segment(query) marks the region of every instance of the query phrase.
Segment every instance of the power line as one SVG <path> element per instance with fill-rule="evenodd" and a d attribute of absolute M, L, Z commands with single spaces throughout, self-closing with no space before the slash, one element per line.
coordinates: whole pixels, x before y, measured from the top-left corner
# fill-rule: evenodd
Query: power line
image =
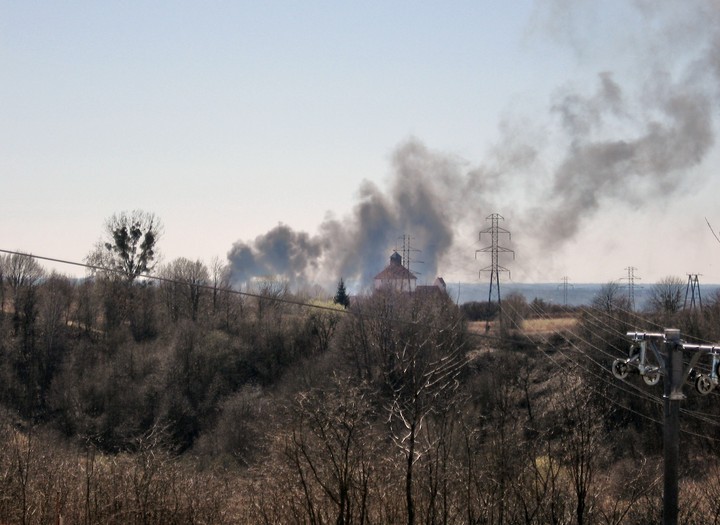
<path fill-rule="evenodd" d="M 574 363 L 575 367 L 581 369 L 587 374 L 594 377 L 603 384 L 625 393 L 642 401 L 647 401 L 658 407 L 663 404 L 663 400 L 625 378 L 621 380 L 621 386 L 581 363 L 577 358 L 569 355 L 560 347 L 551 343 L 549 338 L 541 335 L 544 344 L 569 361 Z M 663 422 L 653 417 L 627 406 L 600 390 L 590 387 L 593 393 L 605 399 L 612 404 L 623 410 L 662 426 Z M 701 422 L 715 426 L 720 426 L 720 420 L 716 420 L 717 416 L 684 409 L 680 411 Z M 591 363 L 601 369 L 607 368 L 597 361 L 588 351 L 584 350 L 571 339 L 563 338 L 570 346 Z M 590 309 L 585 309 L 586 320 L 592 319 L 595 323 L 595 327 L 617 336 L 620 332 L 603 323 L 599 317 L 590 315 Z M 572 337 L 594 350 L 611 358 L 615 357 L 590 341 L 583 339 L 580 333 L 574 332 Z M 567 364 L 561 363 L 549 352 L 540 347 L 541 354 L 551 361 L 561 373 L 567 373 Z M 688 430 L 686 427 L 678 430 L 683 434 L 714 442 L 720 443 L 720 439 Z M 529 307 L 537 317 L 550 318 L 536 306 L 530 303 Z M 610 343 L 591 329 L 590 334 L 597 337 L 606 344 Z M 598 311 L 614 321 L 619 321 L 607 312 Z M 521 328 L 514 320 L 516 316 L 509 316 L 510 320 L 514 323 L 517 328 Z M 556 335 L 563 335 L 558 330 L 550 329 Z M 517 313 L 512 304 L 505 305 Z M 640 317 L 632 312 L 623 311 L 628 314 Z M 608 345 L 616 350 L 621 351 L 612 345 Z"/>
<path fill-rule="evenodd" d="M 626 378 L 621 380 L 622 384 L 633 389 L 622 388 L 602 378 L 597 374 L 581 366 L 586 372 L 598 378 L 607 385 L 611 385 L 618 389 L 639 399 L 651 401 L 654 405 L 662 405 L 662 400 L 631 382 Z M 707 414 L 691 410 L 681 409 L 681 413 L 704 423 L 720 427 L 720 416 L 713 414 Z M 634 414 L 652 421 L 658 425 L 662 425 L 661 421 L 623 405 L 599 391 L 593 390 L 598 394 L 617 406 Z M 681 433 L 714 442 L 720 442 L 717 438 L 691 431 L 686 428 L 680 428 Z M 584 340 L 578 334 L 574 335 L 590 347 L 612 358 L 612 356 L 596 345 Z M 590 356 L 571 341 L 567 342 L 591 361 L 598 365 Z M 550 318 L 531 304 L 529 306 L 534 313 L 541 317 Z M 563 366 L 556 362 L 547 352 L 542 352 L 558 366 Z M 612 330 L 606 324 L 603 329 L 617 334 L 617 330 Z M 547 338 L 543 338 L 546 344 L 552 346 Z M 559 331 L 552 329 L 553 334 L 560 335 Z M 566 354 L 559 348 L 555 348 L 562 355 Z M 572 357 L 564 356 L 568 359 Z"/>
<path fill-rule="evenodd" d="M 109 273 L 122 274 L 120 270 L 44 256 L 8 250 L 0 249 L 0 253 L 30 257 L 35 259 L 85 268 L 94 271 Z M 378 317 L 361 312 L 334 308 L 317 304 L 284 298 L 271 298 L 275 302 L 321 310 L 350 314 L 360 319 L 373 319 Z M 659 424 L 658 420 L 619 403 L 602 392 L 592 389 L 596 393 L 622 409 L 630 412 Z M 635 392 L 622 389 L 627 393 L 657 403 L 662 401 L 627 381 L 622 382 L 627 386 L 638 390 Z M 153 275 L 143 274 L 138 277 L 145 279 L 168 283 L 187 285 L 187 282 Z M 691 411 L 683 410 L 682 412 L 703 422 L 716 425 L 720 424 L 712 419 L 712 415 L 707 415 Z M 224 292 L 257 299 L 269 299 L 265 296 L 248 292 L 244 292 L 230 288 L 222 288 Z M 468 332 L 469 336 L 492 340 L 502 340 L 503 338 L 472 332 Z M 683 433 L 697 437 L 714 441 L 720 441 L 712 437 L 681 429 Z M 561 371 L 565 370 L 564 365 L 559 363 L 549 354 L 543 350 L 543 355 L 550 359 Z M 580 366 L 588 373 L 596 377 L 607 384 L 605 380 L 595 372 L 583 367 L 577 361 L 575 366 Z M 573 343 L 573 347 L 588 358 L 597 366 L 602 366 Z M 418 322 L 413 322 L 395 319 L 396 322 L 416 325 Z M 209 285 L 198 285 L 199 288 L 214 290 L 215 288 Z M 567 359 L 573 360 L 559 348 L 554 348 Z M 591 344 L 595 349 L 605 353 L 601 348 Z M 550 341 L 545 340 L 546 344 L 550 345 Z M 603 325 L 606 330 L 608 325 Z"/>
<path fill-rule="evenodd" d="M 122 270 L 84 263 L 28 253 L 13 251 L 0 248 L 0 253 L 28 257 L 39 260 L 68 265 L 84 268 L 96 272 L 110 274 L 125 275 Z M 279 297 L 272 297 L 274 302 L 331 311 L 339 313 L 350 313 L 345 310 L 332 307 Z M 188 282 L 156 275 L 144 274 L 140 274 L 136 277 L 143 279 L 173 284 L 188 285 Z M 267 296 L 250 292 L 245 292 L 228 287 L 223 287 L 221 290 L 228 293 L 251 298 L 267 300 Z M 208 290 L 215 290 L 218 288 L 205 284 L 192 284 L 198 288 Z"/>
<path fill-rule="evenodd" d="M 577 359 L 568 355 L 559 347 L 550 343 L 548 339 L 543 337 L 544 343 L 566 359 L 574 363 L 576 367 L 581 369 L 587 374 L 594 377 L 601 383 L 605 385 L 617 388 L 626 393 L 637 397 L 642 400 L 650 401 L 658 405 L 662 404 L 660 399 L 648 393 L 644 390 L 629 382 L 624 382 L 625 387 L 636 389 L 636 392 L 619 387 L 611 382 L 602 375 L 582 365 Z M 610 397 L 606 394 L 594 388 L 590 387 L 592 391 L 618 407 L 656 423 L 661 425 L 660 421 L 621 404 L 616 400 Z M 603 369 L 606 368 L 596 361 L 571 340 L 566 341 L 579 353 L 599 368 Z M 541 349 L 542 354 L 547 358 L 565 374 L 567 371 L 567 366 L 557 361 L 555 357 L 550 354 L 546 351 Z M 599 350 L 597 346 L 585 341 L 592 348 Z M 552 330 L 555 334 L 559 334 L 559 332 Z M 514 308 L 510 303 L 509 307 Z"/>
<path fill-rule="evenodd" d="M 340 308 L 281 297 L 270 297 L 260 294 L 242 291 L 229 287 L 221 287 L 221 291 L 230 294 L 260 300 L 269 300 L 273 302 L 306 308 L 353 316 L 359 319 L 370 320 L 387 319 L 387 317 L 367 314 L 361 310 Z M 25 257 L 83 268 L 96 272 L 111 274 L 124 275 L 121 270 L 84 263 L 28 253 L 4 249 L 0 248 L 0 253 Z M 137 278 L 172 284 L 188 285 L 187 281 L 180 280 L 149 274 L 139 274 Z M 396 323 L 417 326 L 419 322 L 401 319 L 396 317 L 388 320 Z M 212 291 L 218 288 L 205 284 L 192 284 L 197 288 Z M 468 332 L 469 335 L 486 339 L 496 339 L 496 337 L 478 333 Z"/>

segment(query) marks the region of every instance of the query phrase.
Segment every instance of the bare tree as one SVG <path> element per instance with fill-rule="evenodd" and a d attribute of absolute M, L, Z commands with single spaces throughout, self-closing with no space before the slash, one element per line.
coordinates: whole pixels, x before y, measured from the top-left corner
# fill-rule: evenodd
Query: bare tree
<path fill-rule="evenodd" d="M 592 308 L 583 310 L 580 326 L 584 330 L 586 342 L 591 345 L 606 347 L 610 352 L 626 346 L 625 333 L 637 322 L 631 310 L 628 295 L 623 293 L 618 282 L 612 281 L 603 285 L 593 298 L 591 304 Z"/>
<path fill-rule="evenodd" d="M 317 350 L 320 354 L 324 353 L 329 349 L 331 341 L 339 323 L 341 314 L 326 310 L 322 311 L 314 311 L 306 318 L 312 335 L 317 344 Z"/>
<path fill-rule="evenodd" d="M 43 283 L 40 290 L 39 315 L 39 323 L 42 344 L 38 348 L 32 361 L 38 369 L 38 384 L 40 396 L 44 403 L 46 392 L 63 359 L 66 346 L 65 327 L 68 325 L 74 292 L 73 285 L 68 278 L 53 272 Z"/>
<path fill-rule="evenodd" d="M 446 414 L 454 405 L 459 384 L 458 378 L 465 366 L 464 341 L 459 311 L 445 303 L 426 302 L 422 300 L 409 304 L 413 322 L 409 324 L 401 317 L 393 321 L 402 325 L 398 333 L 400 337 L 392 346 L 384 373 L 385 384 L 390 396 L 388 408 L 388 423 L 395 443 L 403 453 L 405 468 L 405 499 L 408 525 L 416 523 L 415 463 L 432 449 L 433 443 L 427 441 L 426 427 L 429 419 Z"/>
<path fill-rule="evenodd" d="M 152 272 L 158 260 L 157 245 L 163 230 L 161 221 L 154 214 L 135 209 L 132 213 L 124 212 L 115 214 L 106 221 L 101 239 L 86 259 L 88 264 L 107 270 L 107 276 L 120 276 L 131 284 L 138 276 Z"/>
<path fill-rule="evenodd" d="M 607 525 L 620 525 L 629 521 L 628 518 L 641 500 L 649 497 L 656 488 L 661 484 L 662 476 L 662 465 L 641 456 L 637 459 L 621 461 L 612 466 L 599 491 L 602 496 L 602 504 L 599 508 L 599 512 L 602 517 L 602 522 Z M 707 483 L 708 486 L 713 486 L 715 495 L 718 494 L 716 483 Z M 651 522 L 651 516 L 644 516 L 644 521 Z M 712 505 L 717 508 L 716 499 Z M 713 523 L 718 523 L 718 515 Z M 708 522 L 710 516 L 706 516 Z"/>
<path fill-rule="evenodd" d="M 392 394 L 392 398 L 388 408 L 390 426 L 395 443 L 403 453 L 405 460 L 405 493 L 408 525 L 413 525 L 416 520 L 416 505 L 414 491 L 415 464 L 420 457 L 427 453 L 429 444 L 420 438 L 427 424 L 426 420 L 436 412 L 444 412 L 452 401 L 458 384 L 457 378 L 464 364 L 464 358 L 458 348 L 445 348 L 434 346 L 434 341 L 429 340 L 411 343 L 398 347 L 394 356 L 395 366 L 387 373 L 387 382 Z"/>
<path fill-rule="evenodd" d="M 256 316 L 259 321 L 268 319 L 275 320 L 284 310 L 284 299 L 290 294 L 289 282 L 285 280 L 277 279 L 273 277 L 268 277 L 258 283 L 256 295 L 257 295 Z"/>
<path fill-rule="evenodd" d="M 521 329 L 523 320 L 528 316 L 529 308 L 526 298 L 521 293 L 515 292 L 510 292 L 502 302 L 501 308 L 502 320 L 502 326 L 503 330 L 512 330 Z"/>
<path fill-rule="evenodd" d="M 137 210 L 112 215 L 105 223 L 103 232 L 100 239 L 86 258 L 86 262 L 92 266 L 91 272 L 103 278 L 99 280 L 103 302 L 106 334 L 113 334 L 123 327 L 125 321 L 130 320 L 135 338 L 140 339 L 151 337 L 154 332 L 152 312 L 148 310 L 154 290 L 146 286 L 145 290 L 133 291 L 133 285 L 138 277 L 152 272 L 158 261 L 157 243 L 162 234 L 162 223 L 154 214 Z"/>
<path fill-rule="evenodd" d="M 209 274 L 206 266 L 200 260 L 192 261 L 182 257 L 176 259 L 161 269 L 161 275 L 168 280 L 161 285 L 164 292 L 166 303 L 172 319 L 176 321 L 181 317 L 189 318 L 196 322 L 200 308 L 200 301 L 209 280 Z"/>
<path fill-rule="evenodd" d="M 351 308 L 355 315 L 344 317 L 337 344 L 347 357 L 347 364 L 356 371 L 358 379 L 376 387 L 387 411 L 387 426 L 401 461 L 395 467 L 403 473 L 404 505 L 404 520 L 411 525 L 422 519 L 421 513 L 438 507 L 418 504 L 417 462 L 423 457 L 435 453 L 442 456 L 442 433 L 449 430 L 451 426 L 441 424 L 443 415 L 451 410 L 457 398 L 458 378 L 465 366 L 465 340 L 464 323 L 459 309 L 447 298 L 434 299 L 428 296 L 411 296 L 391 290 L 377 290 L 370 297 L 358 298 Z M 432 432 L 428 432 L 428 424 L 434 419 Z"/>
<path fill-rule="evenodd" d="M 365 523 L 368 519 L 369 489 L 372 465 L 377 459 L 372 453 L 374 437 L 372 431 L 373 408 L 363 389 L 347 386 L 346 381 L 337 379 L 329 392 L 317 391 L 299 395 L 294 406 L 296 422 L 286 447 L 286 454 L 298 479 L 307 521 L 314 523 L 333 522 L 337 524 Z"/>
<path fill-rule="evenodd" d="M 674 276 L 665 276 L 650 288 L 649 303 L 654 312 L 665 314 L 673 314 L 677 312 L 681 309 L 683 300 L 683 291 L 685 287 L 685 283 L 680 277 Z"/>
<path fill-rule="evenodd" d="M 6 261 L 9 256 L 4 255 L 0 254 L 0 314 L 3 314 L 5 310 L 5 271 Z"/>
<path fill-rule="evenodd" d="M 21 295 L 24 291 L 35 287 L 45 274 L 44 270 L 38 262 L 29 254 L 14 253 L 7 256 L 4 261 L 4 269 L 5 279 L 9 286 L 11 292 L 15 313 L 20 307 Z"/>
<path fill-rule="evenodd" d="M 616 281 L 610 281 L 602 286 L 592 300 L 592 306 L 597 309 L 605 313 L 612 313 L 620 309 L 629 310 L 629 302 L 626 296 L 621 293 L 620 284 Z"/>
<path fill-rule="evenodd" d="M 230 269 L 229 265 L 223 264 L 219 257 L 216 256 L 212 258 L 210 265 L 210 284 L 212 288 L 212 312 L 214 316 L 217 313 L 220 307 L 221 295 L 223 291 L 230 289 Z"/>
<path fill-rule="evenodd" d="M 17 388 L 21 391 L 22 405 L 27 415 L 39 403 L 40 361 L 36 353 L 36 342 L 38 334 L 38 320 L 40 299 L 39 294 L 39 285 L 46 272 L 31 255 L 13 254 L 6 258 L 6 278 L 12 292 L 13 312 L 12 319 L 13 333 L 19 340 L 18 351 L 14 357 L 14 375 L 17 381 Z"/>
<path fill-rule="evenodd" d="M 244 303 L 241 295 L 234 292 L 231 284 L 232 278 L 232 268 L 230 264 L 225 264 L 217 257 L 213 257 L 210 264 L 210 285 L 212 289 L 212 315 L 214 320 L 218 326 L 227 331 L 235 327 L 233 321 L 242 316 L 244 307 Z"/>
<path fill-rule="evenodd" d="M 578 377 L 568 376 L 565 381 L 566 389 L 559 400 L 560 418 L 565 431 L 560 447 L 562 460 L 570 475 L 575 502 L 575 518 L 578 525 L 590 523 L 596 508 L 596 501 L 599 496 L 597 478 L 600 464 L 606 451 L 603 446 L 604 432 L 602 414 L 594 403 L 595 393 Z"/>
<path fill-rule="evenodd" d="M 76 291 L 76 304 L 74 310 L 74 317 L 73 321 L 77 326 L 85 335 L 89 336 L 97 332 L 96 327 L 99 317 L 98 312 L 100 304 L 100 300 L 98 296 L 98 288 L 93 280 L 88 278 L 83 280 L 77 284 Z"/>
<path fill-rule="evenodd" d="M 497 370 L 487 378 L 489 385 L 489 391 L 485 400 L 489 428 L 484 430 L 490 434 L 489 444 L 484 452 L 484 463 L 482 472 L 486 481 L 483 491 L 486 502 L 486 511 L 488 522 L 502 524 L 514 522 L 515 512 L 511 493 L 519 491 L 517 486 L 521 479 L 522 468 L 517 443 L 522 439 L 520 415 L 515 408 L 522 396 L 515 374 L 517 362 L 509 356 L 502 356 L 497 363 Z"/>

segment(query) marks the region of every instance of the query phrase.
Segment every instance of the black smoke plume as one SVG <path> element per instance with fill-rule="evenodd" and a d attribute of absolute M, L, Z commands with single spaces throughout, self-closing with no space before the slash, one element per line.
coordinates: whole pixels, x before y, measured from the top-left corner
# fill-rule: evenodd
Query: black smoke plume
<path fill-rule="evenodd" d="M 459 210 L 455 207 L 469 181 L 463 172 L 461 160 L 429 150 L 417 140 L 410 140 L 397 149 L 393 156 L 393 177 L 388 191 L 384 192 L 376 185 L 367 181 L 360 187 L 358 203 L 347 217 L 327 220 L 320 226 L 318 235 L 312 236 L 303 232 L 296 232 L 286 225 L 280 225 L 249 243 L 237 241 L 228 254 L 236 284 L 246 282 L 254 277 L 271 276 L 286 279 L 293 283 L 316 283 L 326 285 L 340 277 L 360 283 L 360 287 L 370 285 L 373 277 L 386 265 L 393 248 L 402 243 L 397 239 L 405 234 L 411 235 L 411 245 L 421 250 L 422 265 L 413 268 L 418 274 L 427 275 L 430 282 L 436 277 L 440 258 L 453 244 L 454 227 Z"/>

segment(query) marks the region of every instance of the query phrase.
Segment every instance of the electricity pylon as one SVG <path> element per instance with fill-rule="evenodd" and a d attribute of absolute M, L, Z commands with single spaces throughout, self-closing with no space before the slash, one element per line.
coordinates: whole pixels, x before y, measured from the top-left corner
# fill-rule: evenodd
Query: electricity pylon
<path fill-rule="evenodd" d="M 696 305 L 695 297 L 697 292 L 697 297 L 699 308 L 702 309 L 702 302 L 700 292 L 700 287 L 698 278 L 698 274 L 688 274 L 688 282 L 686 288 L 685 298 L 683 308 L 683 310 L 688 308 L 688 295 L 690 295 L 690 302 L 689 309 L 691 310 L 695 309 Z"/>
<path fill-rule="evenodd" d="M 628 283 L 628 297 L 629 307 L 631 311 L 635 311 L 635 279 L 640 280 L 641 278 L 635 276 L 636 267 L 631 266 L 626 268 L 628 275 L 627 279 Z"/>
<path fill-rule="evenodd" d="M 479 238 L 481 241 L 483 233 L 491 235 L 491 246 L 476 251 L 476 259 L 478 252 L 486 253 L 491 252 L 491 265 L 479 270 L 480 274 L 486 271 L 490 271 L 490 284 L 488 298 L 488 302 L 492 302 L 493 286 L 495 286 L 498 304 L 500 307 L 501 301 L 499 279 L 499 271 L 511 272 L 506 268 L 499 264 L 499 253 L 504 252 L 508 252 L 513 254 L 513 260 L 515 256 L 514 251 L 498 245 L 499 234 L 508 234 L 508 239 L 512 239 L 509 231 L 498 226 L 499 221 L 505 218 L 498 214 L 492 214 L 485 219 L 491 221 L 491 227 L 479 232 Z"/>
<path fill-rule="evenodd" d="M 559 286 L 561 286 L 563 290 L 563 303 L 567 308 L 568 296 L 568 288 L 574 288 L 574 286 L 568 283 L 569 279 L 566 275 L 562 279 L 563 283 Z"/>
<path fill-rule="evenodd" d="M 412 272 L 411 267 L 411 253 L 416 252 L 420 252 L 420 250 L 411 247 L 411 241 L 412 237 L 408 234 L 404 234 L 398 239 L 402 239 L 402 263 L 408 271 L 408 290 L 410 290 L 410 281 L 411 275 L 420 275 L 419 272 Z M 413 262 L 422 264 L 424 261 L 415 261 Z"/>

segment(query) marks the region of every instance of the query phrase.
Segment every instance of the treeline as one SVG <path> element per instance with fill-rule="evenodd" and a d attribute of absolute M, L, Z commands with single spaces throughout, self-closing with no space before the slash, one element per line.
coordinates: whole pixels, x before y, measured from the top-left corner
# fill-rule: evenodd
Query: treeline
<path fill-rule="evenodd" d="M 637 328 L 638 319 L 615 288 L 609 287 L 582 314 L 577 331 L 517 345 L 518 333 L 479 337 L 467 331 L 464 312 L 443 295 L 407 296 L 386 291 L 353 298 L 348 310 L 292 293 L 284 282 L 268 281 L 242 295 L 231 288 L 227 268 L 179 259 L 156 269 L 160 282 L 103 271 L 81 281 L 45 271 L 32 257 L 15 254 L 2 257 L 0 344 L 0 522 L 17 523 L 330 523 L 566 523 L 607 524 L 660 522 L 662 408 L 658 391 L 643 396 L 608 374 L 609 363 L 626 352 L 625 331 Z M 720 475 L 714 443 L 715 396 L 689 396 L 684 408 L 706 419 L 684 419 L 681 507 L 682 523 L 708 523 L 720 517 Z M 702 333 L 720 309 L 710 300 L 692 322 L 690 314 L 660 312 L 657 320 L 680 321 Z M 520 320 L 519 310 L 507 322 Z"/>
<path fill-rule="evenodd" d="M 517 320 L 546 317 L 569 317 L 576 316 L 582 311 L 581 307 L 562 305 L 551 303 L 539 298 L 535 298 L 530 302 L 520 293 L 514 292 L 502 299 L 502 303 L 506 305 L 506 315 L 511 311 Z M 500 309 L 498 302 L 482 301 L 470 301 L 460 305 L 461 310 L 468 321 L 483 321 L 497 319 Z"/>
<path fill-rule="evenodd" d="M 246 395 L 276 383 L 291 365 L 325 351 L 338 324 L 341 312 L 292 307 L 284 300 L 303 301 L 303 297 L 290 296 L 286 284 L 272 281 L 263 282 L 247 297 L 231 289 L 225 276 L 213 282 L 203 264 L 179 259 L 158 271 L 165 280 L 128 281 L 111 274 L 76 280 L 54 273 L 47 275 L 41 265 L 30 256 L 18 254 L 4 256 L 0 262 L 2 318 L 0 376 L 3 380 L 0 389 L 1 400 L 24 420 L 35 422 L 51 422 L 68 436 L 83 436 L 104 451 L 116 451 L 161 424 L 179 453 L 194 446 L 202 431 L 223 421 L 221 406 L 231 394 Z"/>

